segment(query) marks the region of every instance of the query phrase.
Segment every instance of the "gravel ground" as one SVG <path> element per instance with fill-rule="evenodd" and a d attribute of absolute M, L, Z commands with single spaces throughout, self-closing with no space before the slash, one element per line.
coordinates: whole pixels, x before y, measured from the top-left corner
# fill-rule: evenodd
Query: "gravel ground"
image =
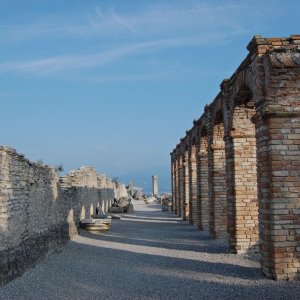
<path fill-rule="evenodd" d="M 260 272 L 257 256 L 238 255 L 226 254 L 227 247 L 223 242 L 209 239 L 206 233 L 200 232 L 186 222 L 182 221 L 169 212 L 162 212 L 159 205 L 147 206 L 139 202 L 135 204 L 136 213 L 124 216 L 121 220 L 114 220 L 110 231 L 105 234 L 95 234 L 81 231 L 81 235 L 68 243 L 61 253 L 49 255 L 42 262 L 19 278 L 0 289 L 0 299 L 151 299 L 300 299 L 300 282 L 276 282 L 265 278 Z"/>

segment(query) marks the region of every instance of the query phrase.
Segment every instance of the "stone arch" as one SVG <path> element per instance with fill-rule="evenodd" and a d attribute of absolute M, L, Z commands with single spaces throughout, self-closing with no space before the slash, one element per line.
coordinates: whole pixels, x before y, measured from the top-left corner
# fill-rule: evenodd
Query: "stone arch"
<path fill-rule="evenodd" d="M 227 211 L 226 188 L 225 156 L 224 129 L 224 116 L 222 106 L 222 102 L 219 97 L 214 103 L 214 112 L 211 125 L 211 135 L 209 141 L 210 142 L 208 156 L 209 182 L 209 229 L 211 237 L 218 239 L 227 239 Z"/>
<path fill-rule="evenodd" d="M 258 214 L 257 180 L 256 143 L 256 135 L 255 124 L 251 121 L 255 113 L 254 101 L 252 92 L 247 85 L 242 84 L 237 92 L 232 97 L 228 124 L 225 141 L 226 147 L 226 166 L 228 217 L 228 233 L 229 247 L 230 251 L 235 253 L 254 252 L 258 252 L 259 233 Z"/>

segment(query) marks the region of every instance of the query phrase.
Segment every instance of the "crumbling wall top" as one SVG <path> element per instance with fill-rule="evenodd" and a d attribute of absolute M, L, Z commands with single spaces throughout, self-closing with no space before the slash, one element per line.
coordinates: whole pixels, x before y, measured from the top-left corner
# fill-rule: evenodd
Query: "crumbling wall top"
<path fill-rule="evenodd" d="M 254 36 L 249 43 L 247 47 L 250 53 L 264 54 L 266 51 L 280 47 L 284 46 L 285 47 L 292 47 L 295 45 L 300 45 L 300 35 L 296 34 L 293 34 L 289 36 L 291 37 L 286 37 L 264 38 L 259 35 Z"/>

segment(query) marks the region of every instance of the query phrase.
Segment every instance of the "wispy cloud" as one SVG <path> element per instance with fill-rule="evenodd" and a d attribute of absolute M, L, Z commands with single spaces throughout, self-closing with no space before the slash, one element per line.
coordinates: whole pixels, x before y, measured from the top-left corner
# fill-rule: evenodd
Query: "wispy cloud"
<path fill-rule="evenodd" d="M 59 55 L 49 54 L 48 48 L 41 46 L 38 53 L 41 58 L 15 59 L 5 62 L 0 62 L 0 73 L 26 73 L 46 75 L 78 69 L 83 69 L 99 67 L 117 62 L 125 58 L 145 54 L 149 55 L 161 50 L 183 47 L 195 47 L 212 43 L 216 46 L 234 37 L 249 34 L 249 29 L 245 20 L 241 21 L 246 15 L 253 27 L 260 20 L 265 20 L 261 16 L 252 21 L 251 16 L 256 14 L 257 9 L 252 8 L 262 7 L 256 3 L 244 4 L 237 3 L 220 5 L 209 2 L 194 0 L 170 5 L 165 3 L 146 6 L 139 10 L 131 11 L 118 11 L 112 7 L 97 6 L 92 12 L 65 13 L 64 17 L 48 16 L 44 20 L 31 24 L 3 24 L 0 20 L 0 45 L 5 45 L 12 40 L 22 42 L 34 39 L 45 39 L 47 45 L 51 43 L 55 45 L 56 53 L 62 53 Z M 94 48 L 98 45 L 99 52 L 91 53 L 91 44 Z M 62 48 L 56 39 L 67 39 L 62 42 Z M 26 51 L 26 56 L 30 58 L 30 51 Z M 103 76 L 101 80 L 106 80 L 110 77 Z M 82 39 L 90 39 L 87 44 Z M 268 13 L 273 13 L 272 8 Z M 104 48 L 110 45 L 110 49 Z"/>
<path fill-rule="evenodd" d="M 113 29 L 119 29 L 117 30 L 124 29 L 130 31 L 128 32 L 136 33 L 137 31 L 130 23 L 130 21 L 126 20 L 128 18 L 123 18 L 121 15 L 116 13 L 113 9 L 108 9 L 110 10 L 102 12 L 99 6 L 97 6 L 96 11 L 96 17 L 94 16 L 89 16 L 89 20 L 92 27 L 98 31 L 101 27 L 104 28 L 112 30 Z"/>
<path fill-rule="evenodd" d="M 66 13 L 62 16 L 46 16 L 39 22 L 24 24 L 9 23 L 5 24 L 0 21 L 0 34 L 3 38 L 2 43 L 12 41 L 31 39 L 66 38 L 93 38 L 98 37 L 111 39 L 122 36 L 133 38 L 144 37 L 161 37 L 183 35 L 188 35 L 192 32 L 193 33 L 224 31 L 231 30 L 235 31 L 246 30 L 246 26 L 242 28 L 239 22 L 247 15 L 250 24 L 251 17 L 256 16 L 256 23 L 258 19 L 255 11 L 262 8 L 263 4 L 258 5 L 254 3 L 248 4 L 231 5 L 227 4 L 223 5 L 200 1 L 188 1 L 183 4 L 161 5 L 156 4 L 139 11 L 131 12 L 118 11 L 112 7 L 103 7 L 97 6 L 94 11 L 86 12 Z M 268 13 L 273 14 L 272 7 L 268 6 Z M 261 22 L 265 19 L 261 17 Z M 246 22 L 246 18 L 242 21 Z"/>
<path fill-rule="evenodd" d="M 8 73 L 12 72 L 23 73 L 36 73 L 44 75 L 75 69 L 79 69 L 97 67 L 117 61 L 125 57 L 129 56 L 155 52 L 160 50 L 177 47 L 181 47 L 194 46 L 209 43 L 218 40 L 226 38 L 224 35 L 211 35 L 209 36 L 195 36 L 172 38 L 161 39 L 147 42 L 137 43 L 131 45 L 113 49 L 95 54 L 79 55 L 70 55 L 56 56 L 42 59 L 26 61 L 15 61 L 0 63 L 0 73 Z"/>

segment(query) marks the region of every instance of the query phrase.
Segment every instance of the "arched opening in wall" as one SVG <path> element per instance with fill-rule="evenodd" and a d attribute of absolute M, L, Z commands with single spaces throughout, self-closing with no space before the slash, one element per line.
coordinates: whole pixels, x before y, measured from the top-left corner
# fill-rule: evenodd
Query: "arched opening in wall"
<path fill-rule="evenodd" d="M 208 136 L 206 127 L 203 127 L 200 134 L 200 138 L 198 147 L 197 164 L 197 173 L 198 195 L 197 203 L 198 219 L 198 229 L 202 231 L 208 231 L 209 227 L 209 203 L 208 172 Z"/>
<path fill-rule="evenodd" d="M 254 115 L 255 111 L 252 93 L 248 87 L 242 86 L 234 100 L 232 119 L 232 126 L 227 139 L 226 137 L 227 163 L 227 196 L 229 216 L 228 228 L 230 251 L 236 253 L 253 252 L 258 253 L 259 231 L 258 214 L 257 179 L 256 146 L 256 139 L 255 126 L 251 119 Z"/>
<path fill-rule="evenodd" d="M 86 218 L 86 209 L 83 205 L 81 208 L 80 219 L 81 220 Z"/>
<path fill-rule="evenodd" d="M 189 220 L 190 224 L 194 224 L 192 225 L 198 224 L 197 211 L 197 174 L 196 153 L 196 140 L 197 139 L 193 138 L 192 139 L 189 151 L 189 203 Z"/>
<path fill-rule="evenodd" d="M 185 147 L 183 159 L 183 209 L 183 220 L 188 220 L 189 218 L 189 196 L 190 192 L 189 191 L 190 185 L 189 180 L 190 182 L 189 173 L 189 149 L 187 144 Z"/>
<path fill-rule="evenodd" d="M 227 209 L 226 190 L 225 153 L 224 130 L 224 126 L 223 115 L 220 110 L 216 115 L 214 119 L 213 128 L 213 140 L 210 146 L 211 153 L 210 158 L 210 167 L 209 174 L 210 178 L 209 182 L 210 188 L 210 199 L 209 204 L 210 218 L 209 222 L 210 228 L 210 234 L 213 238 L 220 239 L 227 239 Z"/>

